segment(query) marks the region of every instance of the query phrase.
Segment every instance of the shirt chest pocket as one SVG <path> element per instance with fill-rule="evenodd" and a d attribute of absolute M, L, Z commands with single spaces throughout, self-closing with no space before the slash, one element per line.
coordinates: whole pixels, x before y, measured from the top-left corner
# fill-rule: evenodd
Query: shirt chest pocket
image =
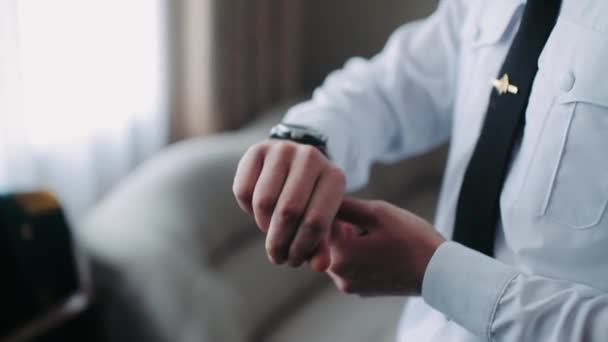
<path fill-rule="evenodd" d="M 544 183 L 546 191 L 538 199 L 539 218 L 549 220 L 560 225 L 576 229 L 588 229 L 602 224 L 608 203 L 608 34 L 590 30 L 561 18 L 557 24 L 539 60 L 539 70 L 532 95 L 541 99 L 531 98 L 527 116 L 540 115 L 543 123 L 532 164 L 529 182 Z"/>

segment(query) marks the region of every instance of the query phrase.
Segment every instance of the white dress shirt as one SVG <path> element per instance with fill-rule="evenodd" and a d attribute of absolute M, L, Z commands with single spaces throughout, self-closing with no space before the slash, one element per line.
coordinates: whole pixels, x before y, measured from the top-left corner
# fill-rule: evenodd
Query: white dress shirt
<path fill-rule="evenodd" d="M 500 200 L 501 222 L 498 229 L 494 260 L 453 242 L 445 243 L 433 257 L 424 278 L 422 298 L 408 300 L 399 329 L 399 341 L 544 341 L 608 341 L 608 143 L 608 0 L 564 0 L 558 21 L 538 61 L 539 67 L 526 113 L 525 132 L 517 147 Z M 383 51 L 371 60 L 352 59 L 342 70 L 332 73 L 309 101 L 290 109 L 284 122 L 313 126 L 329 135 L 329 156 L 346 172 L 349 190 L 367 183 L 370 166 L 374 161 L 393 161 L 417 155 L 449 140 L 451 147 L 435 222 L 436 227 L 446 238 L 452 235 L 456 204 L 463 176 L 481 129 L 492 88 L 491 81 L 496 78 L 519 24 L 524 7 L 524 0 L 445 0 L 433 15 L 424 20 L 403 26 L 393 34 Z"/>

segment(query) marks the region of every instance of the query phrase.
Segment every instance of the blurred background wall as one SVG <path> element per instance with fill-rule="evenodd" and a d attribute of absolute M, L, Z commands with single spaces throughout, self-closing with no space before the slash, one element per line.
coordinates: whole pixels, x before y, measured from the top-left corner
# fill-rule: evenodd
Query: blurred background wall
<path fill-rule="evenodd" d="M 423 17 L 431 13 L 436 6 L 437 0 L 334 0 L 330 1 L 316 0 L 308 0 L 307 5 L 304 45 L 302 50 L 304 55 L 302 68 L 303 72 L 303 86 L 307 91 L 320 84 L 329 72 L 343 65 L 348 58 L 355 56 L 370 57 L 381 50 L 384 43 L 395 28 L 409 21 Z M 387 12 L 386 8 L 392 9 Z"/>
<path fill-rule="evenodd" d="M 404 22 L 429 14 L 436 5 L 436 0 L 143 0 L 89 2 L 75 0 L 0 0 L 0 191 L 17 191 L 45 187 L 57 192 L 76 219 L 134 168 L 171 142 L 242 127 L 272 106 L 307 94 L 324 79 L 327 73 L 340 67 L 351 56 L 370 56 L 379 51 L 392 30 Z"/>
<path fill-rule="evenodd" d="M 338 68 L 350 57 L 357 56 L 369 57 L 380 50 L 391 32 L 402 23 L 430 14 L 437 1 L 411 0 L 292 0 L 288 1 L 274 0 L 180 0 L 169 3 L 173 84 L 172 99 L 172 136 L 174 140 L 241 127 L 263 110 L 274 104 L 310 91 L 322 82 L 328 72 Z"/>

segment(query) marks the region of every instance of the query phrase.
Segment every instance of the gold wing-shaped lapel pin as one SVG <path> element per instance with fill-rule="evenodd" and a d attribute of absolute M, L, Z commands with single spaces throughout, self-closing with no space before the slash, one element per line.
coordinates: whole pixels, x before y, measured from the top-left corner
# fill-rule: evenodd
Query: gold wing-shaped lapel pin
<path fill-rule="evenodd" d="M 505 75 L 501 78 L 492 80 L 492 84 L 499 94 L 500 95 L 502 95 L 508 93 L 513 94 L 517 94 L 518 92 L 518 87 L 514 85 L 510 84 L 510 80 L 508 74 L 503 74 Z"/>

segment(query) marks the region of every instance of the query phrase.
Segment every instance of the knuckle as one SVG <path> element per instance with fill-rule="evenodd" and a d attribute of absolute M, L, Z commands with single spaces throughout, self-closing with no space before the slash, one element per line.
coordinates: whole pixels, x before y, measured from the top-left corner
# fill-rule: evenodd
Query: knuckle
<path fill-rule="evenodd" d="M 337 179 L 345 176 L 342 170 L 338 167 L 332 164 L 329 164 L 327 167 L 327 172 L 331 177 L 335 177 Z"/>
<path fill-rule="evenodd" d="M 321 226 L 313 225 L 311 226 L 307 225 L 303 225 L 300 229 L 299 235 L 293 242 L 291 246 L 289 251 L 289 255 L 290 259 L 299 260 L 306 259 L 310 257 L 316 247 L 321 235 L 322 235 L 323 229 Z"/>
<path fill-rule="evenodd" d="M 340 168 L 333 166 L 331 166 L 328 172 L 329 172 L 329 175 L 335 179 L 335 181 L 343 184 L 346 183 L 346 177 L 344 173 Z"/>
<path fill-rule="evenodd" d="M 250 203 L 252 198 L 252 191 L 249 189 L 239 184 L 234 183 L 232 190 L 234 195 L 239 201 L 247 203 Z"/>
<path fill-rule="evenodd" d="M 346 263 L 342 261 L 338 260 L 330 266 L 329 271 L 339 276 L 339 277 L 343 277 L 348 273 L 348 269 L 350 269 L 350 266 Z"/>
<path fill-rule="evenodd" d="M 380 217 L 384 216 L 389 213 L 390 206 L 388 202 L 381 200 L 375 200 L 370 202 L 370 207 L 372 211 L 374 217 Z"/>
<path fill-rule="evenodd" d="M 318 236 L 323 234 L 325 230 L 326 225 L 325 220 L 320 214 L 313 214 L 308 216 L 303 225 L 304 233 L 310 236 Z"/>
<path fill-rule="evenodd" d="M 287 205 L 285 206 L 284 206 L 279 209 L 277 214 L 280 221 L 283 222 L 291 223 L 292 222 L 297 221 L 300 216 L 300 211 L 296 206 L 292 205 Z"/>
<path fill-rule="evenodd" d="M 263 142 L 255 144 L 251 146 L 250 146 L 246 152 L 246 154 L 252 154 L 256 155 L 265 154 L 268 149 L 268 143 L 266 142 Z"/>
<path fill-rule="evenodd" d="M 346 294 L 353 294 L 355 291 L 353 282 L 347 280 L 343 280 L 338 281 L 336 285 L 340 291 Z"/>
<path fill-rule="evenodd" d="M 270 147 L 272 151 L 280 154 L 290 154 L 294 152 L 297 147 L 297 144 L 291 141 L 285 140 L 271 140 L 270 145 L 271 143 Z"/>
<path fill-rule="evenodd" d="M 284 256 L 284 250 L 280 243 L 272 242 L 266 245 L 266 251 L 268 255 L 276 259 L 282 259 Z"/>
<path fill-rule="evenodd" d="M 320 151 L 316 148 L 312 146 L 308 145 L 301 145 L 299 148 L 301 152 L 300 152 L 304 159 L 308 162 L 316 162 L 320 160 Z"/>
<path fill-rule="evenodd" d="M 266 196 L 259 198 L 255 200 L 254 207 L 257 210 L 262 213 L 266 214 L 270 214 L 274 210 L 275 202 L 273 198 Z"/>
<path fill-rule="evenodd" d="M 336 191 L 343 193 L 346 187 L 346 177 L 342 170 L 334 166 L 332 166 L 325 172 L 327 173 L 327 177 L 330 179 L 332 184 L 336 187 Z"/>
<path fill-rule="evenodd" d="M 294 243 L 291 247 L 289 253 L 289 258 L 293 260 L 301 260 L 306 258 L 307 257 L 306 252 L 304 248 L 301 244 Z"/>
<path fill-rule="evenodd" d="M 383 210 L 386 204 L 386 202 L 382 200 L 373 200 L 369 202 L 371 208 L 375 210 Z"/>

